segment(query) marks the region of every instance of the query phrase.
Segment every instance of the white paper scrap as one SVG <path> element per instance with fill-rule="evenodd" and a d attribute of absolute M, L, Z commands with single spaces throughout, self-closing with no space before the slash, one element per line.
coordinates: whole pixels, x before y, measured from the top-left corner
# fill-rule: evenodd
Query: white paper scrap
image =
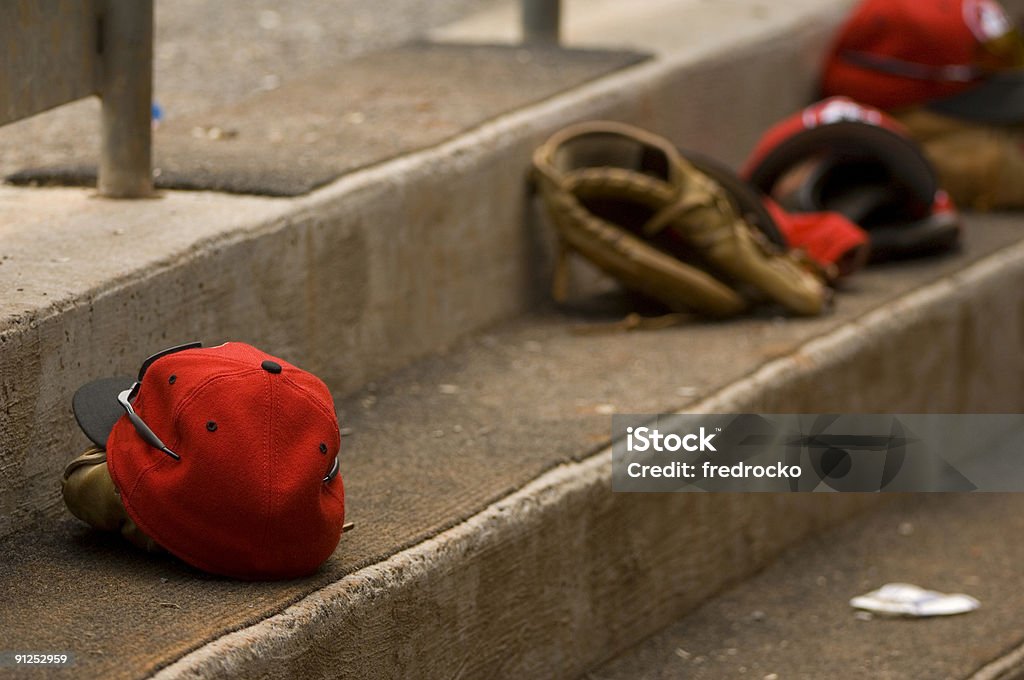
<path fill-rule="evenodd" d="M 874 591 L 851 599 L 849 604 L 856 608 L 882 614 L 915 617 L 927 617 L 959 614 L 972 611 L 980 607 L 980 602 L 975 598 L 965 594 L 946 594 L 921 588 L 913 584 L 899 583 L 889 583 Z"/>

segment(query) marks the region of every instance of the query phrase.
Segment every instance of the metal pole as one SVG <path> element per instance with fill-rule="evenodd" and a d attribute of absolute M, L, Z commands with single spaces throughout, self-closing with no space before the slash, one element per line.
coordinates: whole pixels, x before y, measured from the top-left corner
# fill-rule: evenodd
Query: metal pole
<path fill-rule="evenodd" d="M 99 91 L 102 101 L 102 143 L 98 182 L 99 192 L 105 196 L 117 198 L 138 198 L 152 195 L 151 136 L 152 71 L 153 51 L 153 0 L 104 0 L 100 17 L 101 74 Z"/>
<path fill-rule="evenodd" d="M 521 0 L 521 19 L 524 42 L 538 44 L 557 45 L 560 40 L 561 0 Z"/>

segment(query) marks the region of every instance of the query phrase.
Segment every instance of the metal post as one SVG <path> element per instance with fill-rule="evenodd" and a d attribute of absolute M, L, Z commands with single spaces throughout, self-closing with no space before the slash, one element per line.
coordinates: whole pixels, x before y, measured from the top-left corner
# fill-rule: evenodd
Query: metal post
<path fill-rule="evenodd" d="M 561 0 L 521 0 L 521 19 L 524 42 L 538 44 L 557 45 L 560 40 Z"/>
<path fill-rule="evenodd" d="M 153 0 L 105 0 L 101 6 L 98 42 L 102 51 L 99 94 L 102 100 L 102 143 L 98 182 L 99 192 L 105 196 L 117 198 L 140 198 L 153 194 L 151 155 L 151 123 L 153 36 Z"/>

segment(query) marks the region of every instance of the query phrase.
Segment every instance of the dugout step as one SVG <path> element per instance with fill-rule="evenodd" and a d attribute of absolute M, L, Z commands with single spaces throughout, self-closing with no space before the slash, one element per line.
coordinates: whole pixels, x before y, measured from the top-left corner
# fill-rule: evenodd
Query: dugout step
<path fill-rule="evenodd" d="M 969 216 L 965 251 L 958 255 L 868 270 L 841 296 L 835 314 L 808 320 L 740 319 L 722 323 L 695 323 L 655 332 L 579 334 L 573 328 L 593 320 L 552 311 L 523 318 L 465 340 L 448 353 L 416 364 L 338 401 L 349 516 L 357 525 L 317 576 L 293 582 L 249 584 L 204 575 L 169 557 L 150 557 L 68 518 L 48 519 L 3 541 L 0 589 L 13 604 L 0 610 L 7 646 L 49 650 L 76 642 L 76 672 L 85 677 L 145 677 L 170 664 L 166 672 L 223 675 L 242 668 L 282 678 L 294 673 L 362 675 L 375 671 L 427 676 L 450 671 L 465 643 L 479 649 L 470 669 L 514 668 L 529 675 L 553 664 L 582 671 L 770 561 L 784 546 L 878 501 L 878 495 L 612 494 L 601 453 L 610 441 L 610 412 L 658 413 L 684 409 L 746 409 L 792 412 L 835 409 L 892 412 L 1020 409 L 1020 306 L 1015 294 L 1024 275 L 1024 237 L 1014 216 Z M 826 339 L 850 350 L 811 350 Z M 513 646 L 504 636 L 507 630 L 522 631 Z M 708 402 L 708 395 L 743 394 Z"/>

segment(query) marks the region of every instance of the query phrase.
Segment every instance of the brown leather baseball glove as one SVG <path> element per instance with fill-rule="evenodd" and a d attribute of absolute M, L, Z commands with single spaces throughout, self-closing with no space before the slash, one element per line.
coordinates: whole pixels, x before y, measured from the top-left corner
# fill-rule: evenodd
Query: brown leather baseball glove
<path fill-rule="evenodd" d="M 660 301 L 674 311 L 693 311 L 718 318 L 736 315 L 759 303 L 775 302 L 797 315 L 817 315 L 826 308 L 831 296 L 821 274 L 809 260 L 796 252 L 787 252 L 777 231 L 758 227 L 765 218 L 760 202 L 725 188 L 663 138 L 622 123 L 590 122 L 564 128 L 534 152 L 534 174 L 561 245 L 554 278 L 554 296 L 559 300 L 565 299 L 568 253 L 578 253 L 627 287 Z"/>

